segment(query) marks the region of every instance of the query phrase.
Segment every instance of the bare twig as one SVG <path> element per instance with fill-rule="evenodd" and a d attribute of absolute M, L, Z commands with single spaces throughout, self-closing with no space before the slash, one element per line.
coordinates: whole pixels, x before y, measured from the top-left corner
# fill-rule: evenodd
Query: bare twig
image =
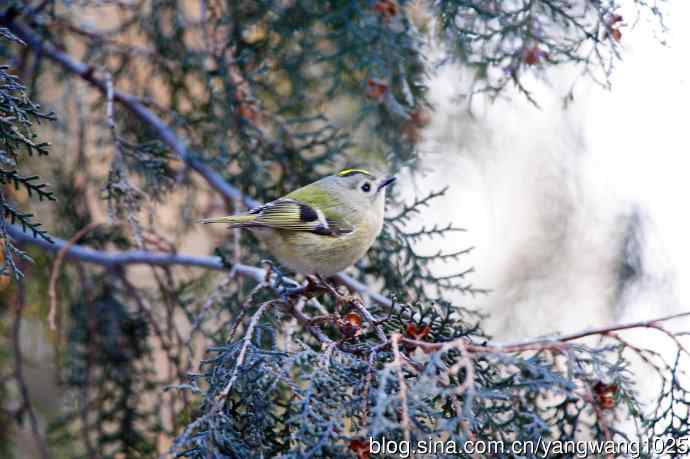
<path fill-rule="evenodd" d="M 239 369 L 243 363 L 255 329 L 261 317 L 268 308 L 274 304 L 273 300 L 262 303 L 252 317 L 243 338 L 240 351 L 235 363 L 232 374 L 228 382 L 224 388 L 220 393 L 218 397 L 219 400 L 225 400 L 230 392 L 235 381 L 238 375 Z"/>
<path fill-rule="evenodd" d="M 50 277 L 48 294 L 50 307 L 49 309 L 48 322 L 51 330 L 57 330 L 56 319 L 58 304 L 56 290 L 56 286 L 58 275 L 67 251 L 83 237 L 83 236 L 97 227 L 100 223 L 92 222 L 80 230 L 59 250 L 52 267 Z"/>
<path fill-rule="evenodd" d="M 487 353 L 509 353 L 549 349 L 562 349 L 568 342 L 592 336 L 606 336 L 616 331 L 643 328 L 647 328 L 659 330 L 674 340 L 679 349 L 683 352 L 687 352 L 686 348 L 681 344 L 676 335 L 662 327 L 659 323 L 690 316 L 690 311 L 683 312 L 652 319 L 622 324 L 600 327 L 590 328 L 582 331 L 564 335 L 531 339 L 510 343 L 491 343 L 484 345 L 469 344 L 464 336 L 451 341 L 432 343 L 404 337 L 399 338 L 402 342 L 420 347 L 426 350 L 435 351 L 458 346 L 462 345 L 468 352 L 476 354 Z"/>
<path fill-rule="evenodd" d="M 243 303 L 241 307 L 240 314 L 236 321 L 227 338 L 225 342 L 230 342 L 233 338 L 244 316 L 246 315 L 247 309 L 251 307 L 255 296 L 260 291 L 264 288 L 268 287 L 270 285 L 265 281 L 258 284 L 252 289 Z"/>
<path fill-rule="evenodd" d="M 127 168 L 124 160 L 123 143 L 118 133 L 114 117 L 114 87 L 111 74 L 107 72 L 105 76 L 106 94 L 106 123 L 111 134 L 114 150 L 113 157 L 111 163 L 108 181 L 108 188 L 116 186 L 122 191 L 122 202 L 127 209 L 126 215 L 126 219 L 137 247 L 144 250 L 142 230 L 140 225 L 135 216 L 140 209 L 139 200 L 146 195 L 132 185 L 129 180 Z M 112 208 L 112 198 L 108 197 L 108 206 L 110 217 L 113 218 L 115 213 Z"/>
<path fill-rule="evenodd" d="M 352 302 L 358 310 L 372 325 L 375 329 L 378 337 L 381 342 L 386 343 L 387 339 L 382 327 L 379 323 L 366 307 L 360 301 L 356 300 Z"/>
<path fill-rule="evenodd" d="M 528 350 L 535 346 L 551 344 L 558 342 L 567 342 L 591 336 L 602 335 L 611 332 L 639 328 L 650 328 L 659 329 L 659 323 L 690 316 L 690 310 L 678 313 L 672 314 L 653 319 L 639 321 L 615 325 L 590 328 L 574 333 L 543 338 L 532 339 L 510 343 L 495 344 L 491 346 L 503 352 L 512 352 L 522 350 Z"/>
<path fill-rule="evenodd" d="M 299 323 L 303 326 L 320 342 L 325 345 L 330 345 L 334 342 L 327 336 L 323 332 L 314 322 L 314 320 L 302 312 L 294 303 L 286 302 L 285 305 L 291 315 L 296 318 Z"/>

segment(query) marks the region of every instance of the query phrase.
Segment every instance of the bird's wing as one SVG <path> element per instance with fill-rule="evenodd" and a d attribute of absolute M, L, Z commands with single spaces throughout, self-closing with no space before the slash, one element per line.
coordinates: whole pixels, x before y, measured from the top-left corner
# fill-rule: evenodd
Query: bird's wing
<path fill-rule="evenodd" d="M 338 236 L 352 232 L 353 228 L 345 221 L 327 217 L 321 209 L 313 205 L 309 205 L 299 200 L 288 198 L 282 198 L 253 209 L 249 213 L 256 216 L 248 226 L 270 227 L 276 229 L 310 232 L 321 235 Z"/>

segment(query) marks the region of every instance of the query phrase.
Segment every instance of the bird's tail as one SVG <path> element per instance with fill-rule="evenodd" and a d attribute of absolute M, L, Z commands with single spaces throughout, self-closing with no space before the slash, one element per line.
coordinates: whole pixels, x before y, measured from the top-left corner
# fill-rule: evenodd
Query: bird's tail
<path fill-rule="evenodd" d="M 256 215 L 234 215 L 230 216 L 219 217 L 199 220 L 196 222 L 205 224 L 214 223 L 226 223 L 233 227 L 239 227 L 251 225 L 254 220 L 256 219 Z"/>

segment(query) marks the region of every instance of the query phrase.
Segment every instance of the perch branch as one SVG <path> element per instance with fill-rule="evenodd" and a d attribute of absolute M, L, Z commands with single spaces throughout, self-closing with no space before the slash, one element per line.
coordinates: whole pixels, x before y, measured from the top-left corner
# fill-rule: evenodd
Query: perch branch
<path fill-rule="evenodd" d="M 228 269 L 219 257 L 211 256 L 198 256 L 172 253 L 137 250 L 118 252 L 105 252 L 93 249 L 77 244 L 70 245 L 66 240 L 54 238 L 52 244 L 44 240 L 24 232 L 19 228 L 13 225 L 7 225 L 7 231 L 17 245 L 31 244 L 49 252 L 58 252 L 65 248 L 64 257 L 67 259 L 96 264 L 111 269 L 118 266 L 141 264 L 166 267 L 175 265 L 197 267 L 221 271 Z M 393 303 L 381 294 L 369 291 L 367 286 L 347 276 L 341 275 L 340 278 L 347 287 L 356 292 L 368 296 L 377 303 L 389 308 Z M 258 267 L 237 263 L 232 266 L 237 274 L 261 282 L 265 280 L 265 270 Z"/>

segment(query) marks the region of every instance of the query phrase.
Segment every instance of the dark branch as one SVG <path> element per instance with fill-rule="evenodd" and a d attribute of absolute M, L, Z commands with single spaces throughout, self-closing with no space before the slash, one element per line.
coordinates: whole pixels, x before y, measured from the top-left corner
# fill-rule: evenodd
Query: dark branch
<path fill-rule="evenodd" d="M 223 271 L 228 269 L 219 256 L 199 256 L 171 253 L 136 250 L 121 252 L 105 252 L 74 244 L 66 249 L 65 255 L 67 259 L 96 264 L 109 268 L 126 265 L 143 264 L 153 266 L 182 266 L 199 267 L 214 270 Z M 31 244 L 50 252 L 57 253 L 69 243 L 59 238 L 52 238 L 53 244 L 38 237 L 29 235 L 16 226 L 7 225 L 7 232 L 17 244 Z M 367 286 L 341 273 L 338 277 L 349 289 L 368 297 L 375 302 L 389 308 L 392 304 L 391 300 L 380 294 L 369 291 Z M 262 282 L 266 274 L 264 269 L 239 263 L 233 263 L 232 268 L 236 273 L 253 279 L 258 282 Z"/>

